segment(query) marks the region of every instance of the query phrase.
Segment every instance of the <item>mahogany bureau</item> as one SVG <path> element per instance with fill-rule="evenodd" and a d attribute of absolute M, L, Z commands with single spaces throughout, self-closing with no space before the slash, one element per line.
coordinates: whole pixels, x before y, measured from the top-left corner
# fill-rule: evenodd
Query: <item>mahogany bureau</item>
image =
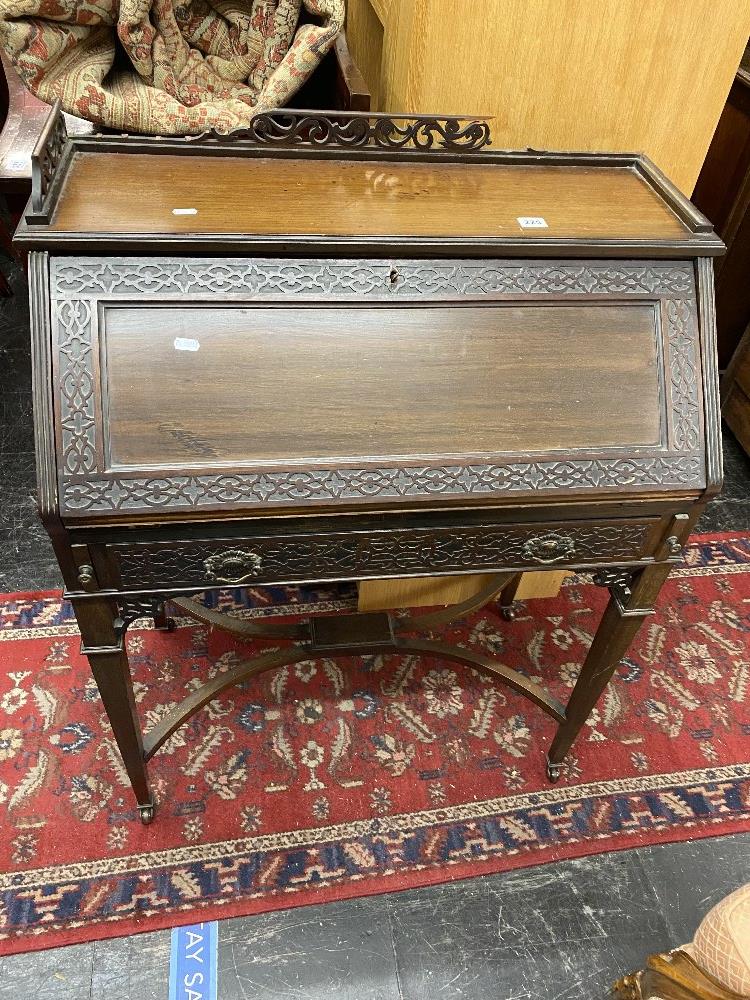
<path fill-rule="evenodd" d="M 705 218 L 642 156 L 488 152 L 486 121 L 278 112 L 257 118 L 239 135 L 188 140 L 106 136 L 68 137 L 56 110 L 35 152 L 33 194 L 16 239 L 30 254 L 39 509 L 51 536 L 89 660 L 145 822 L 154 816 L 146 764 L 175 729 L 228 686 L 267 669 L 316 657 L 378 652 L 427 654 L 473 667 L 525 694 L 558 724 L 546 761 L 551 780 L 660 590 L 705 502 L 720 488 L 721 470 L 711 257 L 723 248 Z M 436 634 L 443 624 L 496 596 L 509 613 L 518 573 L 539 568 L 590 570 L 611 597 L 568 705 L 490 656 L 445 644 Z M 239 620 L 204 609 L 190 595 L 229 586 L 471 573 L 492 574 L 476 601 L 406 618 L 384 613 L 314 618 L 288 625 Z M 208 682 L 143 735 L 134 702 L 124 637 L 128 624 L 144 614 L 168 628 L 166 600 L 199 619 L 274 647 Z"/>

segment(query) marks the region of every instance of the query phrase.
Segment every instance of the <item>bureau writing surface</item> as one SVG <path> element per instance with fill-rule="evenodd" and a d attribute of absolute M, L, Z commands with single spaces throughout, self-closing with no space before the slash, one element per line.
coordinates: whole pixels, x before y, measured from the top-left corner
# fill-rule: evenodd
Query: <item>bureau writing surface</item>
<path fill-rule="evenodd" d="M 660 421 L 662 402 L 656 367 L 660 347 L 654 306 L 600 304 L 581 306 L 562 303 L 520 308 L 512 305 L 470 306 L 454 309 L 405 306 L 280 308 L 106 307 L 100 321 L 109 431 L 109 460 L 112 468 L 203 464 L 252 465 L 259 461 L 444 456 L 658 445 L 663 431 Z M 199 350 L 175 349 L 175 342 L 192 341 Z"/>

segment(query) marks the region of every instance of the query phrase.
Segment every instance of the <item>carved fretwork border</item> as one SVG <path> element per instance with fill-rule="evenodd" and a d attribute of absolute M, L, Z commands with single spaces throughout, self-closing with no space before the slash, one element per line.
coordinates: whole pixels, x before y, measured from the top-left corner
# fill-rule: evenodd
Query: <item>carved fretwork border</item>
<path fill-rule="evenodd" d="M 62 440 L 63 472 L 66 477 L 99 471 L 96 450 L 95 408 L 96 402 L 95 369 L 92 340 L 92 302 L 83 298 L 66 300 L 60 300 L 55 303 L 55 320 L 58 333 L 57 373 L 60 396 L 60 421 Z"/>
<path fill-rule="evenodd" d="M 202 542 L 186 545 L 162 544 L 119 545 L 113 547 L 120 569 L 120 576 L 123 587 L 147 587 L 177 581 L 184 585 L 209 583 L 213 578 L 206 565 L 212 558 L 238 554 L 252 555 L 257 561 L 245 578 L 248 582 L 339 579 L 347 575 L 374 577 L 396 573 L 498 569 L 510 565 L 543 566 L 595 563 L 604 560 L 635 560 L 642 556 L 654 527 L 654 520 L 590 525 L 563 524 L 540 534 L 538 528 L 517 529 L 491 525 L 452 528 L 412 529 L 256 538 L 240 542 Z M 566 542 L 570 547 L 553 560 L 539 557 L 532 547 L 534 542 L 552 537 Z"/>
<path fill-rule="evenodd" d="M 210 507 L 229 505 L 272 506 L 328 502 L 367 502 L 437 496 L 454 497 L 495 494 L 630 489 L 700 489 L 704 485 L 698 331 L 694 276 L 691 263 L 592 261 L 422 261 L 344 260 L 125 258 L 91 258 L 52 259 L 51 283 L 58 350 L 62 463 L 60 470 L 62 509 L 72 514 Z M 539 295 L 561 300 L 570 296 L 603 296 L 660 300 L 668 355 L 668 450 L 619 458 L 590 456 L 572 460 L 513 460 L 467 465 L 374 467 L 172 475 L 168 477 L 104 474 L 97 457 L 96 386 L 92 325 L 99 300 L 210 301 L 328 300 L 385 301 L 525 298 Z"/>
<path fill-rule="evenodd" d="M 123 258 L 77 257 L 52 259 L 51 287 L 54 298 L 124 297 L 133 299 L 141 295 L 210 297 L 216 295 L 246 298 L 330 297 L 337 298 L 368 296 L 378 299 L 409 297 L 503 294 L 571 294 L 640 295 L 696 299 L 692 264 L 669 262 L 632 263 L 615 261 L 456 260 L 436 261 L 338 259 L 320 260 L 217 258 Z"/>

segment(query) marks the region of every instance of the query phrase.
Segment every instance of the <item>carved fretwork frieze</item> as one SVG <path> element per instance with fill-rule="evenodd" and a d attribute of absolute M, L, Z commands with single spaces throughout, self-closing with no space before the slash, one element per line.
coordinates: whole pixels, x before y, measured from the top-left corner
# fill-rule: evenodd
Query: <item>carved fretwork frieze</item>
<path fill-rule="evenodd" d="M 549 491 L 610 491 L 647 488 L 697 490 L 705 485 L 705 462 L 701 446 L 698 331 L 692 266 L 678 262 L 558 261 L 427 261 L 231 259 L 110 258 L 53 258 L 51 273 L 60 376 L 59 398 L 62 451 L 60 494 L 63 509 L 70 514 L 202 508 L 230 505 L 275 506 L 314 503 L 542 493 Z M 272 469 L 251 472 L 147 475 L 106 473 L 101 465 L 104 443 L 96 439 L 101 390 L 98 384 L 96 313 L 110 296 L 119 301 L 236 301 L 295 300 L 449 301 L 510 296 L 512 301 L 542 294 L 552 299 L 578 295 L 609 295 L 662 300 L 666 378 L 666 427 L 661 444 L 624 457 L 581 455 L 560 459 L 489 459 L 486 463 L 419 466 L 373 461 L 364 467 Z"/>
<path fill-rule="evenodd" d="M 697 455 L 664 455 L 659 457 L 548 462 L 510 462 L 505 465 L 367 468 L 214 475 L 174 476 L 170 478 L 121 478 L 98 476 L 63 481 L 61 490 L 65 508 L 71 512 L 123 511 L 212 507 L 233 504 L 293 505 L 297 503 L 474 495 L 529 493 L 583 489 L 616 490 L 628 487 L 700 487 L 704 465 Z"/>
<path fill-rule="evenodd" d="M 697 338 L 692 334 L 694 315 L 689 304 L 681 300 L 669 300 L 666 305 L 669 348 L 669 372 L 671 383 L 672 440 L 676 449 L 689 451 L 697 447 L 700 439 L 700 391 Z"/>
<path fill-rule="evenodd" d="M 226 258 L 189 259 L 156 257 L 146 259 L 129 257 L 119 258 L 80 257 L 55 259 L 52 263 L 52 286 L 55 297 L 121 296 L 134 298 L 141 294 L 187 296 L 241 295 L 251 297 L 366 297 L 392 299 L 408 297 L 508 294 L 514 295 L 535 294 L 566 295 L 582 294 L 653 295 L 694 299 L 694 277 L 690 265 L 672 262 L 633 263 L 610 261 L 575 262 L 534 260 L 429 261 L 244 259 Z"/>
<path fill-rule="evenodd" d="M 223 543 L 209 542 L 177 546 L 148 544 L 115 547 L 123 586 L 147 586 L 177 583 L 185 585 L 217 582 L 225 585 L 292 580 L 339 579 L 405 573 L 498 569 L 507 566 L 583 564 L 608 559 L 639 559 L 652 528 L 651 522 L 627 522 L 595 525 L 567 525 L 555 530 L 554 536 L 559 542 L 559 557 L 553 561 L 545 544 L 552 534 L 533 527 L 526 529 L 486 526 L 385 531 L 282 538 L 269 537 Z"/>

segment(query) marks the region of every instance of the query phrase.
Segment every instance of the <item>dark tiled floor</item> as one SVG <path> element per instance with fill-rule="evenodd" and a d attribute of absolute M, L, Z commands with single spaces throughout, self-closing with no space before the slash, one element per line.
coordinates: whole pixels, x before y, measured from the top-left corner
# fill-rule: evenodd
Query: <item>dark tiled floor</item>
<path fill-rule="evenodd" d="M 492 997 L 501 1000 L 600 1000 L 618 975 L 641 966 L 647 953 L 675 946 L 690 938 L 702 915 L 725 894 L 750 878 L 750 834 L 627 851 L 418 890 L 221 922 L 219 932 L 219 1000 L 332 1000 L 414 1000 Z M 35 516 L 26 291 L 21 271 L 7 267 L 16 296 L 0 303 L 0 590 L 43 589 L 60 585 L 51 547 Z M 0 1000 L 58 1000 L 166 1000 L 168 979 L 169 932 L 161 932 L 0 959 Z M 750 529 L 750 463 L 729 433 L 725 439 L 726 484 L 723 495 L 705 512 L 699 531 Z"/>

